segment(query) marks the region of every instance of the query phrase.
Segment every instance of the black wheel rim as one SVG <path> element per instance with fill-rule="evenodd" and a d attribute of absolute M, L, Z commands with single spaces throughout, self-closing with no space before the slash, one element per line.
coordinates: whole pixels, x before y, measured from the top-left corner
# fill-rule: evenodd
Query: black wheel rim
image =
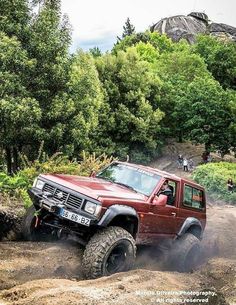
<path fill-rule="evenodd" d="M 122 271 L 126 268 L 125 267 L 127 260 L 127 245 L 124 243 L 116 245 L 109 251 L 109 253 L 105 262 L 105 269 L 107 275 Z"/>

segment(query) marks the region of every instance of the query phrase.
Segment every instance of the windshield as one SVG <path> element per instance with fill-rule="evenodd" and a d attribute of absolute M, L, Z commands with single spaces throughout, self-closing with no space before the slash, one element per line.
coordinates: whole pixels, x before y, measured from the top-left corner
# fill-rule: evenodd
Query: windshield
<path fill-rule="evenodd" d="M 139 192 L 147 196 L 150 196 L 156 186 L 162 177 L 154 173 L 150 172 L 124 164 L 114 163 L 109 166 L 100 172 L 95 176 L 98 178 L 102 178 L 110 181 L 116 183 L 120 184 L 134 190 L 134 191 Z"/>

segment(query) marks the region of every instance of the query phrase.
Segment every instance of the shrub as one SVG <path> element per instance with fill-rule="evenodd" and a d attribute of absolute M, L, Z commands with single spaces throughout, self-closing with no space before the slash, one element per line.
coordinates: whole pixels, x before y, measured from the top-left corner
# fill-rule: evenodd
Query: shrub
<path fill-rule="evenodd" d="M 44 152 L 41 158 L 38 157 L 35 161 L 32 162 L 28 160 L 26 156 L 21 156 L 24 167 L 23 169 L 13 176 L 10 176 L 3 172 L 0 172 L 0 193 L 7 194 L 12 197 L 17 198 L 24 202 L 24 206 L 27 207 L 31 205 L 31 201 L 27 193 L 27 189 L 32 186 L 34 180 L 39 174 L 44 173 L 48 173 L 67 174 L 76 175 L 87 176 L 93 171 L 98 171 L 113 161 L 115 159 L 112 157 L 108 157 L 104 154 L 97 156 L 95 154 L 90 154 L 83 151 L 81 155 L 81 160 L 79 161 L 74 160 L 72 161 L 65 156 L 60 153 L 57 153 L 50 157 L 46 156 Z"/>
<path fill-rule="evenodd" d="M 218 163 L 210 163 L 203 165 L 198 166 L 193 174 L 193 179 L 198 183 L 204 186 L 211 196 L 216 199 L 220 199 L 225 201 L 228 203 L 236 204 L 236 188 L 234 188 L 234 192 L 232 193 L 228 191 L 227 184 L 228 178 L 232 178 L 235 184 L 236 180 L 236 163 L 222 162 Z"/>

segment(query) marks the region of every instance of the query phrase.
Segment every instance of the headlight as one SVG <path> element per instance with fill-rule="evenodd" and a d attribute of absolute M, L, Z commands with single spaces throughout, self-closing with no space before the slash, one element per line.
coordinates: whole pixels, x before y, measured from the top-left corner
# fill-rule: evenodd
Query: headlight
<path fill-rule="evenodd" d="M 96 203 L 91 202 L 87 201 L 84 208 L 85 211 L 91 214 L 94 214 L 96 217 L 100 212 L 101 210 L 101 206 L 96 204 Z"/>
<path fill-rule="evenodd" d="M 45 182 L 41 181 L 43 180 L 36 179 L 34 182 L 33 186 L 38 189 L 42 190 L 44 186 Z"/>

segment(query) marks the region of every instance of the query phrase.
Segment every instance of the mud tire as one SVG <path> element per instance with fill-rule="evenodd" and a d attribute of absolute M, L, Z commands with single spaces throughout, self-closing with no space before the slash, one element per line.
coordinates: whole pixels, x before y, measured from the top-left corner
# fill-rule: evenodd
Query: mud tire
<path fill-rule="evenodd" d="M 126 271 L 132 268 L 135 261 L 136 253 L 136 248 L 135 241 L 131 234 L 121 227 L 112 226 L 104 229 L 98 232 L 91 238 L 86 247 L 83 255 L 82 264 L 82 268 L 85 278 L 97 278 L 103 276 L 107 276 L 119 272 Z"/>
<path fill-rule="evenodd" d="M 200 261 L 201 251 L 200 242 L 198 238 L 197 237 L 190 233 L 185 233 L 181 238 L 177 239 L 174 245 L 170 255 L 170 261 L 171 269 L 173 269 L 180 272 L 190 272 L 197 267 Z"/>
<path fill-rule="evenodd" d="M 31 241 L 40 241 L 40 234 L 36 228 L 35 229 L 36 217 L 35 212 L 37 211 L 33 205 L 32 206 L 28 208 L 25 215 L 23 219 L 22 226 L 22 233 L 24 240 Z"/>

